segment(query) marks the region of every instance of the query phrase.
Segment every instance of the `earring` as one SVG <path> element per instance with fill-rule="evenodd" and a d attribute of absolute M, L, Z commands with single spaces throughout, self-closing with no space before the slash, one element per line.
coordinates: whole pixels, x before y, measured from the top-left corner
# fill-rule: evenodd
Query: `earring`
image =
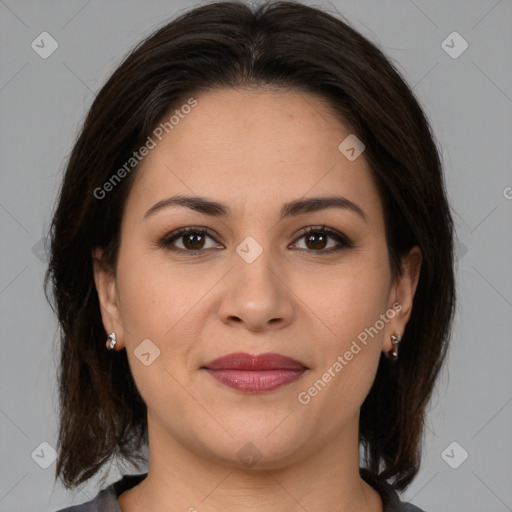
<path fill-rule="evenodd" d="M 390 359 L 396 361 L 398 357 L 398 346 L 401 340 L 401 339 L 400 335 L 391 335 L 391 339 L 393 347 L 393 349 L 385 354 Z"/>
<path fill-rule="evenodd" d="M 115 333 L 112 333 L 108 335 L 108 338 L 106 342 L 106 346 L 107 350 L 112 350 L 115 348 L 116 342 L 116 337 Z"/>

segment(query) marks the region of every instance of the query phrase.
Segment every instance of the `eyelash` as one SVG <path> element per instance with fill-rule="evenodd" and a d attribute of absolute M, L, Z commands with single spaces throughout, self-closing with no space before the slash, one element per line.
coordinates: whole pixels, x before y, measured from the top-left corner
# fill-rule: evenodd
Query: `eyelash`
<path fill-rule="evenodd" d="M 298 249 L 298 250 L 307 251 L 319 255 L 326 255 L 338 252 L 344 249 L 350 249 L 355 247 L 352 241 L 344 235 L 324 225 L 320 227 L 309 227 L 296 239 L 295 243 L 313 233 L 319 233 L 328 235 L 328 237 L 333 239 L 340 244 L 336 247 L 325 250 Z M 166 236 L 158 243 L 162 247 L 168 249 L 174 252 L 185 253 L 192 256 L 204 255 L 206 251 L 209 251 L 213 249 L 192 250 L 188 250 L 172 247 L 172 243 L 187 234 L 198 234 L 202 236 L 206 235 L 215 240 L 215 239 L 208 229 L 199 227 L 188 227 L 186 228 L 181 228 Z"/>

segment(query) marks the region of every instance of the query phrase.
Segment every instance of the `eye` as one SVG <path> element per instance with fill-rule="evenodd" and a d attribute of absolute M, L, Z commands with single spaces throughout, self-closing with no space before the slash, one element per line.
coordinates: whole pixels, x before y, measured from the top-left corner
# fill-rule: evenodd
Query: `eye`
<path fill-rule="evenodd" d="M 207 238 L 214 239 L 206 228 L 190 227 L 182 228 L 163 238 L 160 243 L 161 246 L 177 252 L 186 252 L 193 255 L 196 254 L 201 254 L 206 249 L 210 249 L 214 246 L 205 247 L 205 242 Z M 174 242 L 176 241 L 182 244 L 181 248 Z"/>
<path fill-rule="evenodd" d="M 160 246 L 176 252 L 186 253 L 190 255 L 198 255 L 203 254 L 207 251 L 216 248 L 221 249 L 224 247 L 217 243 L 212 235 L 207 228 L 195 227 L 181 228 L 163 238 L 159 243 Z M 343 234 L 325 226 L 318 227 L 310 227 L 302 234 L 292 246 L 296 246 L 299 240 L 304 239 L 306 247 L 304 248 L 299 247 L 299 250 L 303 250 L 321 255 L 337 252 L 354 246 L 351 240 Z M 208 247 L 204 245 L 208 238 L 214 242 Z M 329 239 L 336 242 L 334 245 L 328 246 Z"/>
<path fill-rule="evenodd" d="M 340 251 L 341 250 L 354 247 L 353 242 L 343 234 L 339 232 L 326 227 L 325 225 L 320 227 L 310 227 L 297 239 L 300 240 L 304 239 L 306 247 L 299 249 L 318 253 L 322 255 Z M 329 239 L 336 241 L 338 243 L 327 248 Z"/>

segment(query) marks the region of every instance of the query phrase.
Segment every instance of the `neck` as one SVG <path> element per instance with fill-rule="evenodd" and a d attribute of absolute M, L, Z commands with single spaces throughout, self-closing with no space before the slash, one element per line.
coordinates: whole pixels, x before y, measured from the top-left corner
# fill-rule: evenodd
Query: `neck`
<path fill-rule="evenodd" d="M 241 468 L 234 462 L 215 460 L 200 454 L 160 430 L 156 423 L 148 422 L 149 446 L 149 465 L 147 478 L 137 486 L 120 495 L 119 502 L 123 512 L 155 511 L 164 512 L 184 511 L 193 512 L 228 512 L 243 510 L 249 512 L 294 512 L 336 510 L 340 512 L 382 512 L 382 501 L 378 493 L 359 477 L 358 417 L 346 429 L 334 436 L 330 442 L 302 458 L 285 465 L 267 463 L 267 469 Z"/>

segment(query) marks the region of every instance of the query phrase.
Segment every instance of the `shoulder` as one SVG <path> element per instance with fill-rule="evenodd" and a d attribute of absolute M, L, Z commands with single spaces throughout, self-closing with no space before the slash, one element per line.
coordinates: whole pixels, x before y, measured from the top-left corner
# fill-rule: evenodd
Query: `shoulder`
<path fill-rule="evenodd" d="M 360 472 L 362 478 L 370 485 L 379 492 L 383 503 L 383 512 L 426 512 L 411 503 L 401 501 L 396 489 L 386 481 L 375 476 L 365 469 L 361 469 Z"/>
<path fill-rule="evenodd" d="M 134 475 L 125 475 L 120 479 L 99 492 L 98 493 L 95 498 L 85 503 L 68 507 L 55 512 L 122 512 L 117 499 L 119 495 L 141 482 L 147 475 L 147 473 L 144 474 Z"/>
<path fill-rule="evenodd" d="M 424 512 L 423 510 L 412 504 L 404 502 L 402 502 L 401 505 L 401 512 Z"/>
<path fill-rule="evenodd" d="M 56 512 L 121 512 L 117 499 L 113 490 L 113 486 L 109 486 L 109 487 L 99 492 L 94 499 L 85 503 L 68 507 Z"/>
<path fill-rule="evenodd" d="M 124 475 L 123 478 L 100 491 L 94 499 L 85 503 L 61 509 L 55 512 L 122 512 L 117 499 L 119 495 L 141 482 L 147 475 L 147 473 L 136 475 Z M 381 496 L 384 507 L 384 512 L 426 512 L 412 504 L 401 501 L 396 491 L 388 482 L 376 478 L 365 470 L 361 470 L 361 475 L 365 481 L 377 490 Z"/>

